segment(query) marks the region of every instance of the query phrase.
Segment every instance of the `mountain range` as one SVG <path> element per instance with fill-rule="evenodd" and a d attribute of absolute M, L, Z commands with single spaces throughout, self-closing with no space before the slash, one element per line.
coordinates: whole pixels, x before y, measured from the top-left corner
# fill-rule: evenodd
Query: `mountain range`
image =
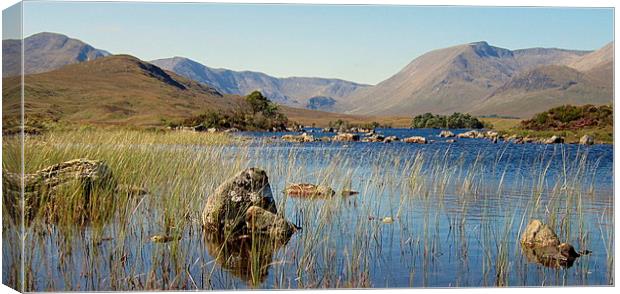
<path fill-rule="evenodd" d="M 465 112 L 480 115 L 498 115 L 526 117 L 554 106 L 565 104 L 607 104 L 613 102 L 613 42 L 594 52 L 544 48 L 523 49 L 513 51 L 492 46 L 485 42 L 475 42 L 432 51 L 415 59 L 396 74 L 377 85 L 356 91 L 347 97 L 348 113 L 380 115 L 395 115 L 418 114 L 427 112 L 445 114 L 456 112 Z"/>
<path fill-rule="evenodd" d="M 196 81 L 211 85 L 223 93 L 242 95 L 246 95 L 255 90 L 259 90 L 272 101 L 284 105 L 295 107 L 332 111 L 337 110 L 342 99 L 358 89 L 367 87 L 367 85 L 336 79 L 300 77 L 276 78 L 260 72 L 244 71 L 234 71 L 226 69 L 211 68 L 190 59 L 181 57 L 154 60 L 150 62 L 160 67 Z"/>
<path fill-rule="evenodd" d="M 513 50 L 496 47 L 482 41 L 430 51 L 416 58 L 393 76 L 373 86 L 337 79 L 302 77 L 277 78 L 264 73 L 213 68 L 183 57 L 160 59 L 149 62 L 132 57 L 140 69 L 150 68 L 144 73 L 160 82 L 149 86 L 157 88 L 173 87 L 160 101 L 173 109 L 159 109 L 165 113 L 177 116 L 187 115 L 193 107 L 230 107 L 230 103 L 222 103 L 221 99 L 235 99 L 257 89 L 270 99 L 288 108 L 288 112 L 309 114 L 294 108 L 328 111 L 367 117 L 388 116 L 410 116 L 427 112 L 446 114 L 454 112 L 465 112 L 477 115 L 492 115 L 528 117 L 535 113 L 563 104 L 608 104 L 613 102 L 613 41 L 597 51 L 585 51 L 550 48 L 536 48 Z M 117 60 L 106 51 L 95 48 L 81 41 L 53 33 L 39 33 L 24 39 L 25 67 L 27 80 L 36 81 L 29 90 L 28 103 L 34 101 L 49 108 L 47 112 L 53 112 L 59 101 L 45 101 L 44 97 L 55 97 L 55 91 L 71 92 L 75 89 L 60 89 L 52 80 L 64 78 L 65 86 L 73 85 L 68 80 L 94 79 L 90 88 L 83 88 L 77 95 L 112 99 L 91 102 L 115 112 L 127 114 L 134 110 L 137 117 L 143 110 L 126 106 L 135 106 L 156 98 L 158 92 L 144 91 L 148 83 L 141 85 L 142 77 L 128 80 L 134 82 L 117 81 L 116 77 L 101 75 L 107 71 L 121 74 Z M 21 42 L 14 40 L 3 40 L 3 78 L 19 74 L 19 57 Z M 198 100 L 182 104 L 175 99 L 188 94 Z M 113 95 L 112 89 L 117 89 L 123 95 Z M 72 105 L 78 101 L 63 101 Z"/>
<path fill-rule="evenodd" d="M 217 89 L 181 76 L 129 55 L 111 55 L 84 62 L 67 65 L 52 71 L 24 76 L 24 87 L 25 95 L 24 110 L 26 121 L 64 121 L 95 124 L 145 126 L 161 126 L 162 120 L 177 121 L 209 111 L 236 110 L 242 102 L 242 97 L 238 95 L 220 93 Z M 281 106 L 279 110 L 293 121 L 307 125 L 316 124 L 325 125 L 330 121 L 345 119 L 351 122 L 361 123 L 378 119 L 373 117 L 341 114 Z M 3 121 L 10 124 L 18 121 L 21 114 L 20 76 L 3 78 Z"/>

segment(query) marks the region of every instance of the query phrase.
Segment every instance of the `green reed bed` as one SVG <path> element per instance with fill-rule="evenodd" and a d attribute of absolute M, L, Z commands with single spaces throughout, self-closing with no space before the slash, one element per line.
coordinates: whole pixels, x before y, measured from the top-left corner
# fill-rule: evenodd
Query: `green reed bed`
<path fill-rule="evenodd" d="M 599 164 L 588 164 L 586 149 L 573 157 L 563 154 L 558 161 L 549 156 L 562 148 L 551 148 L 541 153 L 527 171 L 508 179 L 503 161 L 524 162 L 523 154 L 507 154 L 502 148 L 495 154 L 477 154 L 471 163 L 448 148 L 432 152 L 417 152 L 407 157 L 397 150 L 363 150 L 355 159 L 343 148 L 318 148 L 305 157 L 303 146 L 272 149 L 270 145 L 250 146 L 228 135 L 117 130 L 97 132 L 89 130 L 52 133 L 26 138 L 26 172 L 32 172 L 52 164 L 76 158 L 103 159 L 111 168 L 119 184 L 144 188 L 150 193 L 143 195 L 117 194 L 111 217 L 88 225 L 86 230 L 67 221 L 57 225 L 46 223 L 40 213 L 26 230 L 25 287 L 31 290 L 71 290 L 214 289 L 244 287 L 309 288 L 406 286 L 416 287 L 437 285 L 438 275 L 444 271 L 455 273 L 446 286 L 502 286 L 531 285 L 533 274 L 540 285 L 561 284 L 573 278 L 587 285 L 590 264 L 587 257 L 570 271 L 533 267 L 521 255 L 518 234 L 531 218 L 539 218 L 556 229 L 560 238 L 584 249 L 596 238 L 605 244 L 606 265 L 609 284 L 613 282 L 613 210 L 605 210 L 596 224 L 588 223 L 587 214 L 598 190 L 591 183 Z M 200 229 L 200 215 L 207 197 L 221 183 L 239 170 L 260 163 L 260 168 L 267 170 L 279 211 L 302 228 L 287 245 L 251 242 L 247 248 L 231 247 L 207 238 Z M 331 186 L 338 194 L 330 199 L 293 199 L 281 193 L 287 184 L 304 181 Z M 5 139 L 3 168 L 15 170 L 19 152 Z M 159 244 L 149 241 L 154 234 L 164 234 L 183 241 Z M 5 237 L 20 232 L 6 218 L 3 224 Z M 19 256 L 13 256 L 9 274 L 18 275 Z M 357 190 L 359 195 L 340 197 L 339 192 L 345 189 Z M 560 172 L 550 179 L 549 168 L 561 166 Z M 391 275 L 400 277 L 408 282 L 395 285 Z M 382 222 L 383 217 L 393 217 L 393 223 Z M 233 151 L 225 149 L 232 144 L 238 147 Z M 318 159 L 325 163 L 313 169 Z M 361 166 L 359 158 L 370 158 Z"/>

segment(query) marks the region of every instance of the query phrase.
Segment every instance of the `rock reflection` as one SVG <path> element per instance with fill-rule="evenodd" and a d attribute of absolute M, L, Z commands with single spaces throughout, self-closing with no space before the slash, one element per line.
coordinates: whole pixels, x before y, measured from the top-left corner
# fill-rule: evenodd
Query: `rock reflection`
<path fill-rule="evenodd" d="M 283 239 L 274 239 L 261 234 L 234 236 L 225 236 L 215 233 L 205 233 L 205 242 L 207 251 L 221 268 L 229 272 L 234 276 L 245 282 L 251 287 L 257 287 L 266 280 L 270 267 L 273 262 L 273 256 L 276 251 L 287 244 L 290 238 Z"/>
<path fill-rule="evenodd" d="M 576 259 L 579 255 L 576 256 L 564 253 L 559 248 L 559 246 L 531 247 L 526 246 L 522 246 L 522 250 L 524 255 L 529 262 L 534 263 L 540 264 L 546 267 L 555 269 L 568 268 L 572 267 Z"/>

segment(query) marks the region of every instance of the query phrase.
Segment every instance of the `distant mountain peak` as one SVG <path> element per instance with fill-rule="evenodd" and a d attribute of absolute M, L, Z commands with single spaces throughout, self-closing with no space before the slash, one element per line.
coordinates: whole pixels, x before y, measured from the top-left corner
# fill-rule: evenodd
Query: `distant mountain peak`
<path fill-rule="evenodd" d="M 469 45 L 479 57 L 494 57 L 496 58 L 511 57 L 514 55 L 510 50 L 502 48 L 489 45 L 489 43 L 485 41 L 480 41 L 476 42 L 469 43 Z"/>
<path fill-rule="evenodd" d="M 24 63 L 24 74 L 39 73 L 55 70 L 67 65 L 92 60 L 110 55 L 109 52 L 95 48 L 87 44 L 80 40 L 71 38 L 65 35 L 51 32 L 42 32 L 26 37 L 23 42 L 25 58 Z M 10 76 L 19 75 L 21 71 L 20 56 L 22 43 L 17 40 L 3 40 L 3 77 Z"/>
<path fill-rule="evenodd" d="M 496 114 L 520 116 L 544 110 L 548 105 L 556 106 L 564 100 L 573 102 L 584 101 L 595 103 L 612 100 L 609 90 L 612 78 L 613 45 L 609 45 L 594 52 L 549 48 L 520 49 L 515 51 L 490 45 L 487 41 L 479 41 L 433 50 L 414 59 L 397 73 L 374 86 L 356 91 L 347 99 L 349 104 L 353 106 L 347 113 L 369 115 L 413 115 L 428 112 L 446 114 L 454 112 L 474 112 L 480 114 Z M 588 70 L 585 75 L 570 69 L 567 65 L 581 71 Z M 533 98 L 545 97 L 549 93 L 553 98 L 537 99 Z M 486 99 L 495 92 L 494 99 Z M 508 98 L 517 100 L 507 103 Z M 479 107 L 484 102 L 484 108 Z"/>

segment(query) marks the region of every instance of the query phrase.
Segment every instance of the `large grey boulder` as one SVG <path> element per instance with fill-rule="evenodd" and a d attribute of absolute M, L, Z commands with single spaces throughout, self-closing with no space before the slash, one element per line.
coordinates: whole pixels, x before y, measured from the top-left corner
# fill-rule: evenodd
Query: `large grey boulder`
<path fill-rule="evenodd" d="M 258 235 L 285 242 L 298 228 L 278 214 L 266 172 L 257 168 L 249 168 L 240 172 L 220 185 L 208 199 L 202 214 L 203 226 L 207 231 L 225 235 L 236 236 L 246 235 L 253 236 Z"/>
<path fill-rule="evenodd" d="M 236 232 L 244 228 L 245 220 L 245 214 L 248 208 L 252 206 L 257 206 L 273 213 L 277 213 L 276 207 L 271 190 L 266 172 L 257 168 L 249 168 L 238 173 L 220 185 L 213 194 L 209 196 L 203 211 L 202 218 L 205 229 L 216 231 Z"/>

